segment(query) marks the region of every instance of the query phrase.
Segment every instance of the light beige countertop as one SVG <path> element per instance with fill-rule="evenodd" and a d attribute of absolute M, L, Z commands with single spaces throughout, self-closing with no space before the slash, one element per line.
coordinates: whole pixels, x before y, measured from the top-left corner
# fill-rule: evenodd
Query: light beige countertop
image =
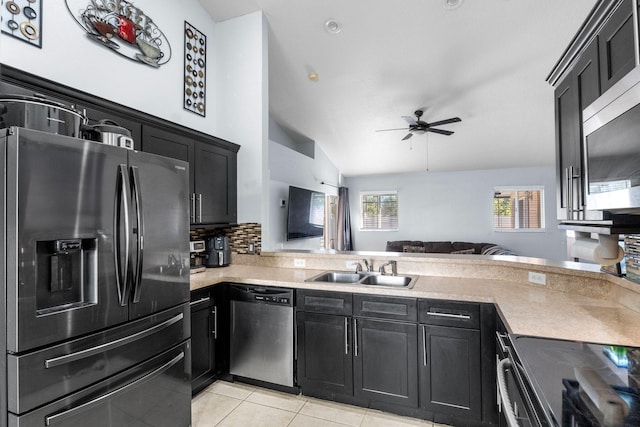
<path fill-rule="evenodd" d="M 281 286 L 296 289 L 309 289 L 426 298 L 495 303 L 510 332 L 514 333 L 554 338 L 640 347 L 640 313 L 637 309 L 640 292 L 633 289 L 634 284 L 618 284 L 622 279 L 615 278 L 614 282 L 605 274 L 592 271 L 588 267 L 582 273 L 578 267 L 566 269 L 562 266 L 552 265 L 540 269 L 548 275 L 548 286 L 530 284 L 506 274 L 507 280 L 495 278 L 506 272 L 501 270 L 503 259 L 497 259 L 493 266 L 490 259 L 468 258 L 458 275 L 467 277 L 445 277 L 441 275 L 431 275 L 420 258 L 415 265 L 403 264 L 404 269 L 400 273 L 420 276 L 412 289 L 383 288 L 361 285 L 303 282 L 325 269 L 335 269 L 344 270 L 344 257 L 330 265 L 307 265 L 303 268 L 274 266 L 274 259 L 262 256 L 238 257 L 243 264 L 233 264 L 227 267 L 210 269 L 191 276 L 191 291 L 218 283 L 225 282 L 271 286 Z M 580 287 L 572 284 L 571 278 L 580 283 Z M 531 264 L 526 264 L 526 269 L 531 270 Z M 514 265 L 507 265 L 510 270 Z M 484 277 L 468 277 L 474 275 Z"/>

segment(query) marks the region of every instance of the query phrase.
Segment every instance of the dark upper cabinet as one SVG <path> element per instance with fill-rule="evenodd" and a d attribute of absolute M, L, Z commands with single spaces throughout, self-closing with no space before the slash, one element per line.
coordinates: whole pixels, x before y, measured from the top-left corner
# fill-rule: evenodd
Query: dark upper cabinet
<path fill-rule="evenodd" d="M 235 223 L 237 216 L 237 155 L 235 151 L 196 141 L 195 148 L 195 180 L 194 185 L 197 207 L 196 223 Z"/>
<path fill-rule="evenodd" d="M 586 209 L 586 188 L 583 141 L 583 111 L 635 67 L 636 61 L 636 41 L 638 37 L 634 23 L 633 2 L 629 0 L 616 0 L 614 1 L 599 1 L 574 38 L 554 67 L 547 79 L 555 88 L 554 96 L 556 135 L 556 164 L 557 218 L 562 221 L 581 220 L 599 220 L 612 218 L 608 213 Z"/>
<path fill-rule="evenodd" d="M 350 334 L 351 317 L 307 312 L 298 312 L 296 316 L 297 332 L 297 374 L 298 384 L 306 395 L 312 395 L 329 398 L 336 395 L 348 396 L 353 394 L 352 332 Z"/>
<path fill-rule="evenodd" d="M 149 152 L 188 161 L 190 169 L 190 201 L 189 199 L 191 224 L 231 224 L 237 222 L 237 155 L 238 147 L 214 137 L 201 140 L 166 129 L 148 125 L 144 125 L 142 131 L 142 151 Z"/>
<path fill-rule="evenodd" d="M 190 164 L 189 177 L 190 189 L 190 193 L 194 193 L 194 172 L 195 168 L 190 165 L 195 164 L 194 141 L 189 137 L 163 129 L 148 125 L 143 126 L 142 151 L 160 155 L 185 161 Z"/>
<path fill-rule="evenodd" d="M 355 334 L 354 341 L 354 393 L 356 397 L 397 405 L 414 408 L 418 408 L 417 341 L 417 325 L 408 323 L 365 318 L 353 317 Z"/>
<path fill-rule="evenodd" d="M 599 33 L 598 37 L 599 41 L 600 59 L 600 74 L 602 90 L 604 92 L 635 67 L 634 29 L 632 0 L 624 0 L 611 16 Z"/>
<path fill-rule="evenodd" d="M 598 62 L 598 43 L 596 39 L 589 45 L 571 71 L 555 88 L 556 160 L 557 200 L 557 216 L 559 220 L 584 219 L 585 206 L 584 189 L 583 185 L 584 179 L 582 132 L 582 115 L 583 109 L 596 100 L 600 93 L 600 78 Z"/>

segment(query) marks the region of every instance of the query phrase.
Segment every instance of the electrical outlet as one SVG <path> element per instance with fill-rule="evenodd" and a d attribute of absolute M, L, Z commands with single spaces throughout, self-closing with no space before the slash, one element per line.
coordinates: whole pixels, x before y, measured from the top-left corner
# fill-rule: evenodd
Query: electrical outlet
<path fill-rule="evenodd" d="M 301 259 L 295 258 L 294 261 L 294 267 L 298 267 L 303 268 L 305 267 L 305 259 Z"/>
<path fill-rule="evenodd" d="M 528 278 L 529 282 L 541 285 L 546 285 L 546 275 L 543 273 L 529 272 L 528 274 Z"/>

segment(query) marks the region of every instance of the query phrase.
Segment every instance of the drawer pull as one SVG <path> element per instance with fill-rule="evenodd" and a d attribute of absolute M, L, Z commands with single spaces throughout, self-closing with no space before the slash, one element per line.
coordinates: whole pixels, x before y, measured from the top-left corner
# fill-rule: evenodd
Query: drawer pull
<path fill-rule="evenodd" d="M 109 392 L 85 403 L 80 404 L 79 406 L 73 407 L 62 412 L 45 417 L 45 425 L 48 426 L 58 423 L 62 423 L 75 415 L 79 412 L 82 412 L 102 403 L 107 401 L 112 398 L 128 391 L 162 374 L 186 357 L 184 352 L 180 352 L 177 356 L 158 368 L 148 373 L 142 377 L 122 387 Z"/>
<path fill-rule="evenodd" d="M 466 320 L 471 320 L 471 315 L 455 314 L 448 313 L 434 312 L 428 311 L 427 314 L 431 316 L 440 317 L 450 318 Z"/>
<path fill-rule="evenodd" d="M 184 318 L 183 312 L 157 325 L 131 335 L 103 344 L 73 353 L 49 359 L 45 361 L 45 368 L 47 369 L 84 359 L 132 343 L 159 332 L 180 321 Z"/>

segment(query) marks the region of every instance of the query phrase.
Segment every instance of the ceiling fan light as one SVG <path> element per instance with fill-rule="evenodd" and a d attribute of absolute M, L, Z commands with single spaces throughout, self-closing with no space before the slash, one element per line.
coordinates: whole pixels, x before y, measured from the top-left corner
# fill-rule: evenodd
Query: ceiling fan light
<path fill-rule="evenodd" d="M 325 29 L 328 33 L 333 34 L 339 34 L 341 31 L 342 27 L 340 23 L 333 19 L 328 19 L 324 24 Z"/>

